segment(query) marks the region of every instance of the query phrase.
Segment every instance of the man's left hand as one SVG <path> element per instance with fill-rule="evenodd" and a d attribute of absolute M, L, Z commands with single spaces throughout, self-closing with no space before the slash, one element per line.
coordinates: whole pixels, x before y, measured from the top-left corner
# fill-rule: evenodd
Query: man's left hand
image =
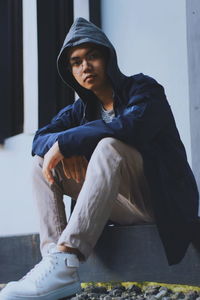
<path fill-rule="evenodd" d="M 54 182 L 54 178 L 52 173 L 52 169 L 56 167 L 56 166 L 64 157 L 61 153 L 59 149 L 59 146 L 57 141 L 49 150 L 45 155 L 44 157 L 43 170 L 42 169 L 43 175 L 47 181 L 48 182 L 51 184 L 55 183 Z"/>

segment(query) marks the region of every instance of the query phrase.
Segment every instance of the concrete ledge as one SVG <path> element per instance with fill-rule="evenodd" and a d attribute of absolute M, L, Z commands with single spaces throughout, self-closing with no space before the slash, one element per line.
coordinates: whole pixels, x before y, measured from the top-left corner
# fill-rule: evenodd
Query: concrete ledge
<path fill-rule="evenodd" d="M 160 239 L 155 225 L 137 225 L 135 226 L 124 226 L 120 227 L 114 226 L 110 226 L 106 227 L 93 252 L 86 263 L 81 265 L 79 274 L 82 282 L 87 282 L 94 281 L 98 282 L 117 281 L 148 281 L 194 285 L 200 285 L 200 253 L 192 244 L 189 248 L 184 259 L 180 264 L 173 266 L 168 266 Z M 39 238 L 37 234 L 32 235 L 12 237 L 4 237 L 0 238 L 0 282 L 5 283 L 11 280 L 16 280 L 20 278 L 36 263 L 40 260 L 39 243 Z"/>
<path fill-rule="evenodd" d="M 24 276 L 30 269 L 34 265 L 41 260 L 41 257 L 39 249 L 39 238 L 38 234 L 31 234 L 33 235 L 16 236 L 0 237 L 0 283 L 6 283 L 12 280 L 17 280 Z"/>
<path fill-rule="evenodd" d="M 159 237 L 157 229 L 155 225 L 136 225 L 138 226 L 110 227 L 106 228 L 98 242 L 94 252 L 90 257 L 85 265 L 82 265 L 80 274 L 83 281 L 128 281 L 147 281 L 169 283 L 195 285 L 200 285 L 200 253 L 192 244 L 189 248 L 184 258 L 180 264 L 173 266 L 169 266 L 167 262 L 162 244 Z"/>

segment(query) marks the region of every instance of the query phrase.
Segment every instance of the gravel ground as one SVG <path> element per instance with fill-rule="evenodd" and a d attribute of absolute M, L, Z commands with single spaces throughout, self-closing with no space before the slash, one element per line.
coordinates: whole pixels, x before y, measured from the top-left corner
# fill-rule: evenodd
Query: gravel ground
<path fill-rule="evenodd" d="M 70 298 L 66 298 L 64 299 L 77 300 L 130 300 L 134 299 L 139 300 L 200 300 L 200 287 L 182 286 L 179 285 L 171 287 L 166 285 L 164 286 L 157 284 L 144 285 L 140 284 L 125 284 L 125 286 L 122 284 L 118 284 L 110 286 L 107 284 L 101 284 L 100 286 L 97 284 L 82 284 L 83 287 L 81 293 L 77 294 L 77 295 Z M 0 283 L 0 290 L 5 286 Z"/>
<path fill-rule="evenodd" d="M 87 286 L 81 290 L 83 291 L 70 299 L 71 300 L 129 300 L 133 299 L 142 300 L 146 299 L 149 300 L 172 300 L 170 299 L 177 300 L 200 300 L 200 288 L 182 286 L 178 286 L 172 289 L 169 287 L 155 284 L 141 287 L 135 284 L 131 284 L 127 286 L 120 285 L 116 285 L 112 287 L 98 286 L 93 285 L 91 286 Z"/>

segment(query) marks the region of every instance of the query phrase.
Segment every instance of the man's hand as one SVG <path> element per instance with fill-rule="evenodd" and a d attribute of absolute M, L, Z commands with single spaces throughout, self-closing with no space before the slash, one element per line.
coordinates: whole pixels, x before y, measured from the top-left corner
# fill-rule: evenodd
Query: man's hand
<path fill-rule="evenodd" d="M 64 157 L 61 153 L 59 149 L 59 146 L 57 141 L 49 150 L 45 155 L 44 158 L 43 169 L 42 171 L 45 178 L 50 184 L 54 183 L 54 177 L 53 179 L 52 169 L 56 167 L 56 166 Z"/>
<path fill-rule="evenodd" d="M 62 159 L 62 163 L 65 176 L 69 179 L 73 179 L 78 183 L 82 182 L 85 178 L 88 162 L 84 156 L 73 156 L 71 157 Z"/>

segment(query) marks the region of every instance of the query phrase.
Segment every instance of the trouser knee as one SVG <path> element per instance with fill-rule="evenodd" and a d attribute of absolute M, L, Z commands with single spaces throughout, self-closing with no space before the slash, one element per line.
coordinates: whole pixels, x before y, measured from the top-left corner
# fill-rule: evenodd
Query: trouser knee
<path fill-rule="evenodd" d="M 32 179 L 34 180 L 40 176 L 42 175 L 42 171 L 43 163 L 44 159 L 41 157 L 36 155 L 33 157 L 32 172 Z"/>
<path fill-rule="evenodd" d="M 97 145 L 95 149 L 96 153 L 98 151 L 102 152 L 105 156 L 110 154 L 111 153 L 113 149 L 117 149 L 118 145 L 123 142 L 111 137 L 107 137 L 102 139 L 101 139 Z"/>
<path fill-rule="evenodd" d="M 115 138 L 111 137 L 107 137 L 100 140 L 95 149 L 95 151 L 100 151 L 104 153 L 106 155 L 110 155 L 114 149 L 121 154 L 125 154 L 123 155 L 126 156 L 126 154 L 130 154 L 138 159 L 141 155 L 136 148 L 125 143 Z"/>
<path fill-rule="evenodd" d="M 112 157 L 112 155 L 115 155 L 115 157 L 119 157 L 123 160 L 128 162 L 129 163 L 139 166 L 139 168 L 142 168 L 143 163 L 143 159 L 140 153 L 136 148 L 125 143 L 115 138 L 111 137 L 107 137 L 100 140 L 100 141 L 95 149 L 94 153 L 103 157 L 106 158 Z"/>

